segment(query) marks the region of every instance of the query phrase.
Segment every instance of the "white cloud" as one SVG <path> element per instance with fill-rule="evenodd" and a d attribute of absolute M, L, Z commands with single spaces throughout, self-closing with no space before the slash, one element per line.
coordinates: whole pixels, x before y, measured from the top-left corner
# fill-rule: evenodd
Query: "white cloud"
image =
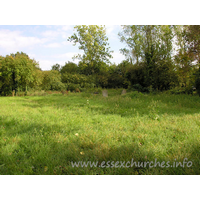
<path fill-rule="evenodd" d="M 69 38 L 67 37 L 71 37 L 69 36 L 73 35 L 68 33 L 62 32 L 62 38 L 66 40 Z"/>
<path fill-rule="evenodd" d="M 118 35 L 116 33 L 116 29 L 120 26 L 118 25 L 105 25 L 106 29 L 106 33 L 109 39 L 118 39 Z"/>
<path fill-rule="evenodd" d="M 69 44 L 67 42 L 68 37 L 70 37 L 72 33 L 71 34 L 72 30 L 72 27 L 70 26 L 52 26 L 53 30 L 48 30 L 41 33 L 41 35 L 47 39 L 49 41 L 58 40 L 63 39 L 65 41 L 63 42 L 61 43 L 65 45 Z M 58 47 L 58 45 L 53 45 L 52 44 L 48 47 L 52 47 L 50 46 L 52 45 L 53 48 L 54 46 Z"/>
<path fill-rule="evenodd" d="M 56 43 L 51 43 L 44 45 L 44 47 L 51 48 L 57 48 L 62 46 L 60 45 L 62 44 L 58 43 L 54 42 Z"/>
<path fill-rule="evenodd" d="M 53 29 L 51 30 L 47 30 L 42 32 L 41 35 L 45 37 L 54 39 L 58 37 L 62 36 L 62 38 L 66 38 L 70 36 L 69 32 L 72 32 L 73 30 L 72 26 L 68 25 L 65 25 L 61 26 L 48 26 L 49 29 Z"/>
<path fill-rule="evenodd" d="M 40 60 L 39 63 L 40 68 L 43 70 L 51 70 L 51 67 L 55 64 L 57 64 L 53 61 L 45 60 Z"/>
<path fill-rule="evenodd" d="M 42 31 L 41 35 L 48 38 L 56 38 L 59 34 L 59 32 L 57 31 L 48 30 L 43 32 Z"/>
<path fill-rule="evenodd" d="M 122 60 L 125 60 L 125 56 L 123 55 L 118 51 L 117 52 L 113 52 L 111 55 L 113 56 L 113 58 L 109 60 L 113 63 L 119 64 L 120 63 L 121 63 Z"/>
<path fill-rule="evenodd" d="M 65 45 L 72 45 L 72 43 L 66 40 L 67 41 L 63 41 L 62 44 Z"/>
<path fill-rule="evenodd" d="M 37 54 L 32 53 L 28 53 L 27 51 L 27 55 L 30 57 L 28 58 L 35 59 L 36 55 Z"/>
<path fill-rule="evenodd" d="M 111 34 L 113 31 L 115 27 L 115 25 L 105 25 L 106 29 L 106 33 L 109 34 Z"/>
<path fill-rule="evenodd" d="M 67 53 L 62 54 L 53 56 L 56 58 L 59 58 L 67 60 L 65 61 L 72 60 L 70 61 L 74 60 L 71 58 L 78 54 L 83 55 L 83 53 L 81 52 L 69 52 Z M 75 60 L 74 61 L 74 62 L 78 60 L 77 59 Z"/>
<path fill-rule="evenodd" d="M 62 28 L 63 31 L 72 31 L 73 30 L 73 26 L 69 25 L 63 25 Z"/>
<path fill-rule="evenodd" d="M 47 40 L 44 38 L 30 37 L 24 36 L 23 37 L 22 32 L 18 31 L 2 30 L 0 30 L 0 48 L 1 48 L 6 51 L 10 53 L 10 52 L 21 51 L 22 48 L 31 47 L 35 46 L 36 45 L 44 44 Z"/>

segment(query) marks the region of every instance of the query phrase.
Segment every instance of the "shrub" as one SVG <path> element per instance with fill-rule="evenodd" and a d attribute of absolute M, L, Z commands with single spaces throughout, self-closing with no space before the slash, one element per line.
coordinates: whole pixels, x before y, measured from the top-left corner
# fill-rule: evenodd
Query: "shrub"
<path fill-rule="evenodd" d="M 67 90 L 76 91 L 77 88 L 80 92 L 82 89 L 83 88 L 94 88 L 96 84 L 95 83 L 95 78 L 92 76 L 88 76 L 81 74 L 73 74 L 66 73 L 62 74 L 62 82 L 66 84 L 66 88 Z"/>
<path fill-rule="evenodd" d="M 130 85 L 129 90 L 134 91 L 136 91 L 144 93 L 149 93 L 150 89 L 151 88 L 141 86 L 140 84 L 135 84 L 131 86 Z"/>
<path fill-rule="evenodd" d="M 190 86 L 190 85 L 186 87 L 176 87 L 168 91 L 168 93 L 173 94 L 193 94 L 193 86 Z"/>
<path fill-rule="evenodd" d="M 125 94 L 127 95 L 123 95 L 123 97 L 129 97 L 133 99 L 134 98 L 138 98 L 142 96 L 144 96 L 144 94 L 140 92 L 136 91 L 134 91 L 132 92 Z"/>

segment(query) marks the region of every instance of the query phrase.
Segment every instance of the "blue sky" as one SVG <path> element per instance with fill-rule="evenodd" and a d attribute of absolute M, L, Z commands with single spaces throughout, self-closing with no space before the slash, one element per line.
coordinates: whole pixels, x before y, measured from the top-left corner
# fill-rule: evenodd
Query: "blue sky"
<path fill-rule="evenodd" d="M 67 38 L 73 34 L 74 30 L 74 25 L 0 25 L 0 55 L 5 56 L 18 51 L 21 52 L 21 51 L 29 55 L 29 57 L 36 60 L 39 64 L 42 70 L 50 70 L 52 65 L 57 63 L 61 65 L 65 65 L 65 62 L 72 61 L 78 64 L 78 60 L 72 60 L 73 56 L 79 53 L 84 53 L 78 49 L 78 43 L 75 47 L 71 42 L 67 42 Z M 117 64 L 126 58 L 120 53 L 119 49 L 125 47 L 125 44 L 121 43 L 118 34 L 121 29 L 121 25 L 106 25 L 106 31 L 109 41 L 110 50 L 114 51 L 112 54 L 113 58 L 110 61 Z"/>
<path fill-rule="evenodd" d="M 121 30 L 121 26 L 116 24 L 121 24 L 125 25 L 132 24 L 138 25 L 159 24 L 177 24 L 181 25 L 186 24 L 199 24 L 198 10 L 198 6 L 193 6 L 197 4 L 181 4 L 172 0 L 162 3 L 158 3 L 158 1 L 149 1 L 145 0 L 134 2 L 128 0 L 120 1 L 112 1 L 102 0 L 94 4 L 91 3 L 90 0 L 65 1 L 59 0 L 55 1 L 46 1 L 36 0 L 27 5 L 24 0 L 20 0 L 16 1 L 13 0 L 9 1 L 3 1 L 1 4 L 2 8 L 0 14 L 0 55 L 4 56 L 18 51 L 22 51 L 39 62 L 40 66 L 43 70 L 50 70 L 52 65 L 57 63 L 63 65 L 68 61 L 72 61 L 72 57 L 80 52 L 77 45 L 74 47 L 71 42 L 67 42 L 67 38 L 73 34 L 73 24 L 98 24 L 114 24 L 116 25 L 106 25 L 107 33 L 111 49 L 114 50 L 112 62 L 117 64 L 126 58 L 119 52 L 119 48 L 124 48 L 125 44 L 121 43 L 118 36 L 118 32 Z M 71 24 L 69 25 L 61 25 L 63 24 Z"/>

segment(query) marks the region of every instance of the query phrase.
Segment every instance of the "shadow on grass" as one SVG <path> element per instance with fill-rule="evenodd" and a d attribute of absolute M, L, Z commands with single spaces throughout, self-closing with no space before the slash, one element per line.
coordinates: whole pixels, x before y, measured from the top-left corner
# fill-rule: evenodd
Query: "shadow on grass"
<path fill-rule="evenodd" d="M 156 153 L 154 149 L 148 150 L 145 148 L 145 144 L 140 146 L 134 142 L 125 145 L 119 142 L 111 146 L 105 141 L 107 140 L 96 141 L 89 137 L 74 136 L 74 134 L 68 133 L 60 134 L 59 131 L 66 127 L 56 125 L 53 127 L 47 124 L 33 123 L 27 126 L 22 122 L 15 120 L 9 120 L 4 118 L 0 121 L 7 126 L 4 132 L 1 129 L 1 138 L 0 142 L 1 146 L 0 163 L 0 174 L 60 174 L 64 175 L 73 174 L 97 174 L 101 175 L 106 174 L 134 174 L 200 174 L 200 162 L 199 158 L 200 152 L 200 146 L 198 143 L 194 143 L 192 147 L 185 147 L 190 154 L 187 161 L 192 161 L 192 167 L 159 167 L 159 163 L 156 167 L 149 167 L 149 163 L 144 167 L 144 162 L 149 162 L 153 161 L 155 165 L 155 158 L 160 164 L 164 161 L 166 164 L 170 160 L 170 166 L 173 165 L 174 159 L 172 154 L 164 155 L 160 154 L 160 157 L 155 157 Z M 96 167 L 72 167 L 71 162 L 98 162 Z M 21 135 L 13 130 L 14 124 L 19 124 L 19 128 Z M 118 167 L 111 167 L 111 162 L 113 161 L 115 165 L 118 160 L 119 162 Z M 131 167 L 132 161 L 137 163 Z M 173 152 L 178 156 L 180 152 Z M 128 167 L 124 167 L 129 160 Z M 183 162 L 183 157 L 182 159 L 177 162 Z M 36 131 L 32 131 L 34 126 Z M 57 130 L 58 132 L 54 132 L 51 130 Z M 41 130 L 42 125 L 45 128 Z M 97 167 L 101 165 L 106 167 Z M 137 165 L 140 161 L 140 166 Z"/>

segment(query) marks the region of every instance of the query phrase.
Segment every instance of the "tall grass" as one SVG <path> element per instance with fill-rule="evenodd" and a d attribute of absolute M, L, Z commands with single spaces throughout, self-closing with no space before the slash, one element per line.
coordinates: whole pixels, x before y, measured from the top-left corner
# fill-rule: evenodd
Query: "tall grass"
<path fill-rule="evenodd" d="M 158 95 L 143 94 L 136 92 L 127 93 L 126 95 L 121 96 L 121 90 L 109 90 L 107 99 L 100 94 L 84 93 L 71 93 L 65 96 L 61 94 L 56 94 L 44 96 L 8 97 L 1 97 L 0 100 L 0 168 L 0 174 L 200 174 L 200 161 L 199 157 L 200 153 L 200 101 L 199 96 L 156 94 Z M 107 167 L 102 168 L 98 167 L 71 167 L 71 161 L 97 161 L 100 163 L 110 161 L 129 161 L 144 162 L 157 160 L 161 162 L 174 161 L 182 162 L 186 158 L 193 163 L 191 167 L 171 167 L 167 168 L 157 167 L 152 168 L 146 167 L 115 168 Z"/>

